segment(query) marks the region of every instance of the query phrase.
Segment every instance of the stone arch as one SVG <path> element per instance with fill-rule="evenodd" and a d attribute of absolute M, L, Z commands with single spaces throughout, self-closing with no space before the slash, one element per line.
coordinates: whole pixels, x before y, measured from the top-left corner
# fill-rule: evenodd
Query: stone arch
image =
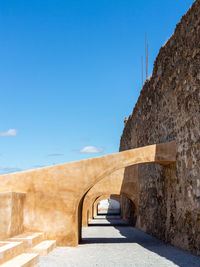
<path fill-rule="evenodd" d="M 88 218 L 92 219 L 93 215 L 92 217 L 93 204 L 97 201 L 98 204 L 98 198 L 101 198 L 101 195 L 97 195 L 99 196 L 92 196 L 92 198 L 87 202 L 88 206 L 87 210 L 86 208 L 83 215 L 82 216 L 82 226 L 87 227 L 88 225 Z M 121 195 L 119 196 L 124 196 L 131 201 L 134 207 L 134 211 L 137 215 L 138 209 L 137 203 L 136 205 L 137 199 L 133 196 L 129 195 L 124 192 L 119 194 Z M 108 197 L 116 194 L 104 194 L 106 195 L 102 195 L 102 199 L 106 199 L 107 198 L 105 197 L 110 198 Z M 87 214 L 89 214 L 89 215 L 87 218 Z"/>
<path fill-rule="evenodd" d="M 94 158 L 63 164 L 10 174 L 0 176 L 0 192 L 6 192 L 10 191 L 26 193 L 26 199 L 24 207 L 24 224 L 26 231 L 35 231 L 44 232 L 47 239 L 56 239 L 58 245 L 67 246 L 74 246 L 78 245 L 81 223 L 81 215 L 83 200 L 88 191 L 97 183 L 106 176 L 110 175 L 115 171 L 122 169 L 128 166 L 144 163 L 155 163 L 165 165 L 175 162 L 176 158 L 176 151 L 175 142 L 168 142 L 170 143 L 157 144 L 116 153 L 100 157 Z"/>
<path fill-rule="evenodd" d="M 91 213 L 93 209 L 95 210 L 97 206 L 98 203 L 103 199 L 105 199 L 110 198 L 115 199 L 120 202 L 121 197 L 126 197 L 126 199 L 130 201 L 133 209 L 132 212 L 132 220 L 126 220 L 124 217 L 125 221 L 126 221 L 133 226 L 137 225 L 136 224 L 137 216 L 138 212 L 138 208 L 135 204 L 135 199 L 134 197 L 127 194 L 123 192 L 119 195 L 110 194 L 106 194 L 96 197 L 92 198 L 89 204 L 89 209 L 86 210 L 86 214 L 90 214 L 89 218 L 92 219 L 94 214 L 95 215 L 96 215 L 93 211 L 93 214 L 92 213 Z M 82 226 L 87 227 L 88 225 L 88 218 L 86 217 L 84 221 L 84 225 Z"/>
<path fill-rule="evenodd" d="M 136 207 L 136 212 L 138 207 L 139 194 L 139 190 L 137 166 L 132 166 L 133 175 L 132 179 L 125 181 L 124 180 L 125 168 L 118 170 L 107 176 L 102 179 L 91 188 L 87 193 L 84 198 L 83 204 L 82 219 L 82 225 L 86 227 L 87 227 L 88 223 L 87 217 L 88 209 L 91 217 L 92 209 L 92 205 L 98 197 L 102 196 L 103 195 L 122 195 L 122 194 L 126 196 L 133 202 Z"/>
<path fill-rule="evenodd" d="M 176 146 L 174 141 L 170 142 L 151 146 L 143 147 L 135 149 L 128 151 L 131 151 L 135 150 L 135 151 L 137 155 L 134 161 L 135 162 L 131 164 L 129 160 L 123 162 L 117 163 L 113 160 L 113 165 L 109 168 L 105 169 L 107 170 L 102 173 L 99 173 L 99 175 L 95 182 L 91 183 L 85 192 L 84 197 L 81 197 L 79 201 L 78 199 L 77 206 L 78 208 L 76 213 L 78 217 L 77 223 L 78 235 L 78 239 L 80 242 L 81 236 L 81 231 L 82 221 L 83 217 L 81 213 L 82 209 L 83 202 L 86 194 L 89 192 L 92 187 L 105 177 L 109 176 L 110 175 L 116 171 L 121 169 L 125 169 L 127 167 L 134 166 L 143 163 L 154 163 L 162 165 L 168 165 L 174 162 L 175 162 L 176 154 Z M 80 211 L 80 207 L 79 203 L 81 203 L 81 209 Z M 127 150 L 120 153 L 128 152 Z M 133 203 L 135 202 L 130 198 Z M 148 148 L 149 149 L 145 149 L 143 148 Z M 86 226 L 86 223 L 82 223 L 85 224 Z M 141 159 L 144 158 L 144 160 Z M 82 194 L 84 193 L 83 191 Z M 136 207 L 137 209 L 137 204 Z"/>

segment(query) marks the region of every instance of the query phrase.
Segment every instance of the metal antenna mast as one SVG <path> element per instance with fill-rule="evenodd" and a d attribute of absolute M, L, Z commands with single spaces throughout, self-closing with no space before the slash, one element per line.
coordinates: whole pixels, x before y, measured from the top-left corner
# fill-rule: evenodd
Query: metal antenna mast
<path fill-rule="evenodd" d="M 147 33 L 145 33 L 145 51 L 146 65 L 146 80 L 148 77 L 148 48 L 147 37 Z"/>
<path fill-rule="evenodd" d="M 143 55 L 141 58 L 142 73 L 142 88 L 143 86 Z"/>

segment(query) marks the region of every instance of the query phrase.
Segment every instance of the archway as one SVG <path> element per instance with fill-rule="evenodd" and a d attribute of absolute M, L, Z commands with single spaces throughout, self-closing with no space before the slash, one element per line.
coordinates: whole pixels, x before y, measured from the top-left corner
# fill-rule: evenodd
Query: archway
<path fill-rule="evenodd" d="M 53 166 L 0 176 L 0 192 L 22 192 L 26 194 L 26 199 L 24 207 L 24 225 L 27 231 L 31 232 L 36 231 L 43 232 L 47 239 L 55 239 L 58 245 L 65 246 L 74 246 L 78 245 L 81 227 L 81 209 L 85 194 L 97 183 L 106 176 L 110 176 L 114 172 L 129 166 L 144 163 L 157 163 L 163 165 L 167 165 L 176 161 L 176 149 L 174 141 L 169 143 L 152 145 L 144 147 L 129 150 L 117 153 L 95 158 Z"/>
<path fill-rule="evenodd" d="M 120 202 L 120 217 L 129 224 L 129 225 L 134 226 L 136 225 L 137 215 L 138 210 L 134 202 L 131 198 L 131 197 L 126 194 L 123 193 L 119 195 L 110 194 L 112 195 L 103 195 L 97 198 L 92 205 L 93 214 L 89 216 L 88 217 L 88 221 L 94 218 L 98 215 L 97 210 L 97 206 L 100 201 L 106 199 L 114 199 Z M 129 205 L 129 211 L 128 214 L 124 208 L 124 202 L 122 202 L 122 199 L 128 203 Z M 91 209 L 87 210 L 90 211 Z M 87 223 L 86 228 L 88 225 Z"/>
<path fill-rule="evenodd" d="M 108 199 L 104 199 L 100 201 L 97 205 L 97 215 L 107 215 L 105 216 L 114 215 L 120 215 L 120 202 L 111 198 L 106 198 Z"/>
<path fill-rule="evenodd" d="M 112 199 L 118 201 L 120 204 L 120 195 L 110 194 L 112 195 L 103 195 L 97 198 L 92 205 L 92 213 L 90 217 L 89 216 L 89 220 L 91 218 L 95 218 L 93 217 L 97 216 L 98 212 L 98 204 L 99 204 L 101 200 L 108 199 Z"/>
<path fill-rule="evenodd" d="M 114 172 L 107 176 L 102 179 L 91 188 L 86 194 L 83 201 L 82 221 L 82 225 L 86 227 L 88 226 L 87 215 L 88 209 L 89 211 L 89 219 L 93 218 L 92 217 L 92 206 L 96 199 L 97 199 L 101 196 L 109 195 L 120 195 L 122 194 L 126 196 L 134 202 L 137 210 L 139 197 L 139 189 L 137 171 L 138 167 L 136 166 L 132 166 L 132 169 L 133 175 L 132 179 L 124 180 L 124 177 L 125 169 L 121 169 Z"/>
<path fill-rule="evenodd" d="M 88 220 L 88 227 L 83 227 L 82 230 L 82 235 L 83 237 L 81 241 L 81 244 L 96 243 L 105 243 L 103 242 L 110 243 L 127 242 L 127 240 L 126 236 L 123 236 L 124 230 L 130 229 L 130 226 L 134 226 L 136 221 L 137 216 L 137 212 L 134 203 L 123 194 L 114 198 L 118 200 L 119 201 L 122 196 L 132 203 L 132 208 L 131 212 L 132 214 L 131 218 L 135 218 L 134 222 L 129 220 L 123 220 L 125 219 L 120 216 L 120 213 L 115 214 L 111 213 L 106 209 L 109 207 L 106 205 L 105 209 L 101 210 L 97 214 L 97 207 L 99 203 L 109 198 L 112 199 L 112 195 L 103 195 L 96 198 L 95 199 L 91 206 L 93 206 L 94 211 L 94 215 L 92 219 Z M 118 233 L 122 234 L 122 239 L 119 239 L 115 237 L 119 234 L 116 233 Z M 108 211 L 106 213 L 105 210 L 107 210 Z M 131 221 L 131 225 L 130 224 Z"/>

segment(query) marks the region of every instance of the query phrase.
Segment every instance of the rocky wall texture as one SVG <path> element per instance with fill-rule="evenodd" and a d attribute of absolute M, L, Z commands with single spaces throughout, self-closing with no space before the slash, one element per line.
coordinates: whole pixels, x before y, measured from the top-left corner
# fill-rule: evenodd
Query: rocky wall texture
<path fill-rule="evenodd" d="M 131 200 L 128 198 L 122 195 L 120 197 L 120 212 L 121 218 L 129 223 L 129 225 L 134 226 L 135 226 L 137 217 L 136 214 L 137 214 L 134 206 Z"/>
<path fill-rule="evenodd" d="M 161 48 L 155 61 L 152 76 L 144 85 L 133 111 L 125 125 L 120 144 L 120 151 L 143 146 L 175 140 L 177 147 L 177 159 L 176 164 L 164 167 L 148 164 L 139 166 L 138 173 L 140 190 L 139 197 L 139 208 L 136 226 L 140 229 L 176 246 L 196 254 L 200 256 L 200 0 L 197 0 L 177 25 L 174 33 L 165 45 Z M 130 210 L 126 202 L 126 211 Z"/>

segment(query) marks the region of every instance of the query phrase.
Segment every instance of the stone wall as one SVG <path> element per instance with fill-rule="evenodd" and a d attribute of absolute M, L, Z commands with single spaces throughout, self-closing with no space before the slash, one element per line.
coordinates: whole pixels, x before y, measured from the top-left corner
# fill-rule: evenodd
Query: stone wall
<path fill-rule="evenodd" d="M 140 165 L 138 170 L 140 190 L 139 197 L 139 208 L 137 222 L 136 226 L 140 229 L 178 247 L 200 255 L 200 0 L 197 0 L 178 24 L 173 35 L 161 49 L 155 61 L 152 76 L 144 85 L 133 111 L 125 125 L 120 144 L 120 151 L 152 144 L 175 140 L 177 147 L 177 159 L 176 164 L 165 167 L 158 166 L 152 164 Z M 125 208 L 129 213 L 129 206 L 126 202 Z"/>
<path fill-rule="evenodd" d="M 131 200 L 123 195 L 121 195 L 120 198 L 120 212 L 121 218 L 125 221 L 127 221 L 129 225 L 134 226 L 135 226 L 137 217 L 136 214 L 137 214 L 134 206 Z"/>

